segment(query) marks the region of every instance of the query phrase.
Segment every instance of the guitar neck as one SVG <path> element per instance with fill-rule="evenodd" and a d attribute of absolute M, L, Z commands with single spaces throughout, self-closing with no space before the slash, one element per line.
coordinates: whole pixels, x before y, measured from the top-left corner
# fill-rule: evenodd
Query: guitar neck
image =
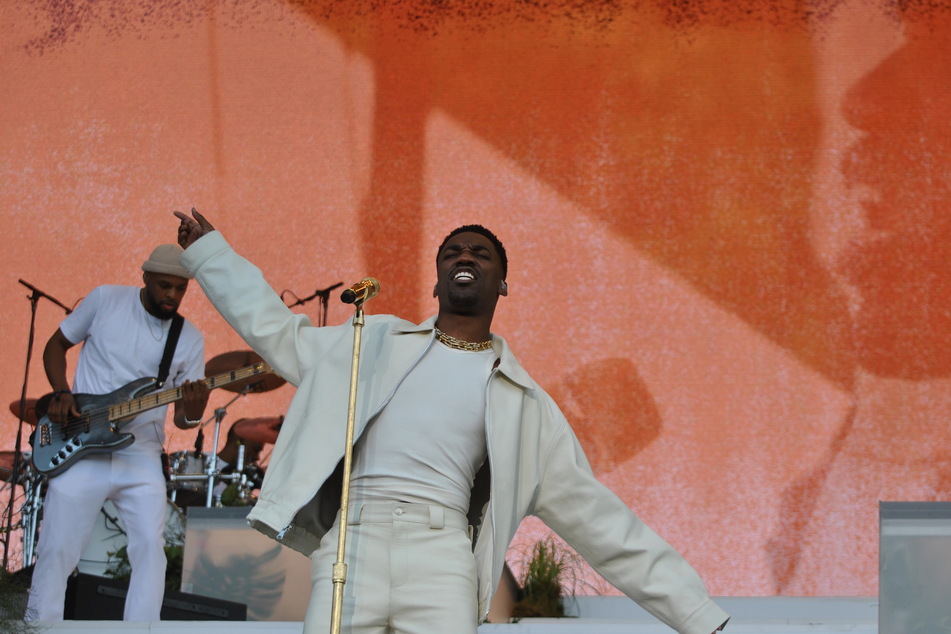
<path fill-rule="evenodd" d="M 116 421 L 137 415 L 142 412 L 169 404 L 179 400 L 184 396 L 181 386 L 166 390 L 152 393 L 124 402 L 108 406 L 110 420 Z M 259 363 L 200 380 L 211 390 L 223 387 L 251 377 L 270 373 L 272 368 L 266 363 Z"/>

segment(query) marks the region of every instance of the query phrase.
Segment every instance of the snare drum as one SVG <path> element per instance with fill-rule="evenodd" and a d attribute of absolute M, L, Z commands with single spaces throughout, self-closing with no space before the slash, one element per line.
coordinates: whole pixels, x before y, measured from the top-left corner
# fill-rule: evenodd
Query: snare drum
<path fill-rule="evenodd" d="M 91 536 L 82 554 L 77 568 L 80 572 L 105 577 L 105 571 L 117 563 L 117 559 L 109 554 L 118 552 L 120 548 L 127 545 L 125 527 L 113 503 L 108 499 L 99 513 Z M 178 506 L 170 501 L 166 501 L 166 515 L 164 537 L 167 546 L 183 546 L 185 539 L 185 516 Z"/>

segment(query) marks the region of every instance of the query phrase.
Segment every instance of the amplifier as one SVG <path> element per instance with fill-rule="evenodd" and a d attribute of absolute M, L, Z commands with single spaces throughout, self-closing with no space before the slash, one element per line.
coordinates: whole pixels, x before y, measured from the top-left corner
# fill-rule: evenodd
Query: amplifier
<path fill-rule="evenodd" d="M 68 579 L 64 617 L 71 620 L 122 620 L 128 582 L 82 573 L 77 573 Z M 227 621 L 247 621 L 247 608 L 246 604 L 186 593 L 166 591 L 161 611 L 161 620 L 176 620 L 199 621 L 204 620 Z"/>

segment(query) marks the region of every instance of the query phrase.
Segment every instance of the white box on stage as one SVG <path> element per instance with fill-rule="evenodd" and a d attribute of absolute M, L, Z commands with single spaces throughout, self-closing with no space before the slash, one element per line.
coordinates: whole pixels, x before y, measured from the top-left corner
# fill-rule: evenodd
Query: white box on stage
<path fill-rule="evenodd" d="M 880 502 L 879 634 L 927 634 L 951 630 L 951 502 Z"/>
<path fill-rule="evenodd" d="M 302 554 L 283 546 L 248 526 L 246 517 L 251 507 L 226 507 L 220 508 L 188 507 L 181 588 L 183 592 L 247 604 L 247 620 L 252 621 L 303 621 L 310 594 L 310 560 Z"/>

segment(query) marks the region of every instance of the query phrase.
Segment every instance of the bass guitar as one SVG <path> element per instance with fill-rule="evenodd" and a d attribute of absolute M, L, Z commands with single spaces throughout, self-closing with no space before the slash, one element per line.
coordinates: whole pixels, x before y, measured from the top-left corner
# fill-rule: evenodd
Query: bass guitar
<path fill-rule="evenodd" d="M 49 477 L 61 474 L 87 454 L 112 451 L 129 446 L 135 439 L 133 434 L 120 432 L 121 424 L 148 410 L 172 403 L 182 398 L 183 394 L 180 387 L 156 392 L 157 382 L 156 378 L 140 378 L 108 394 L 101 395 L 75 394 L 74 398 L 81 416 L 69 418 L 65 424 L 53 422 L 44 412 L 32 435 L 32 462 L 37 471 Z M 219 388 L 260 375 L 274 372 L 267 363 L 261 362 L 201 380 L 210 389 Z"/>

